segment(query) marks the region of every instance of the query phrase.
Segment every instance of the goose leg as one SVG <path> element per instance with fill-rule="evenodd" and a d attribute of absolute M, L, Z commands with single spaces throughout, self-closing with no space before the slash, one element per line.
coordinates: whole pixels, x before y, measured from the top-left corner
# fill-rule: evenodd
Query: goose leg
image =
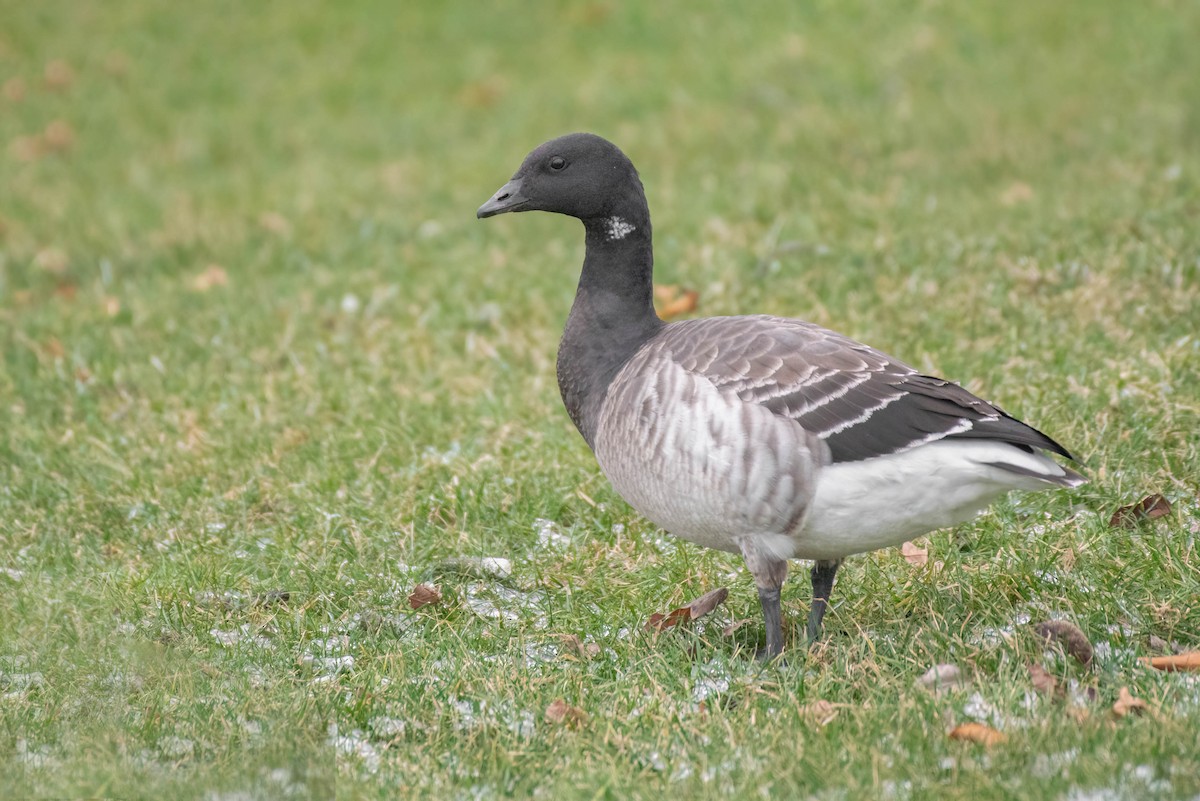
<path fill-rule="evenodd" d="M 787 562 L 762 552 L 752 538 L 747 537 L 738 541 L 742 554 L 749 569 L 755 580 L 763 612 L 766 630 L 766 647 L 758 652 L 759 661 L 767 662 L 782 654 L 784 641 L 781 612 L 781 588 L 787 573 Z"/>
<path fill-rule="evenodd" d="M 814 563 L 811 572 L 811 576 L 813 591 L 813 599 L 806 630 L 810 646 L 820 638 L 822 631 L 822 623 L 828 604 L 834 582 L 835 575 L 842 560 L 820 561 Z"/>

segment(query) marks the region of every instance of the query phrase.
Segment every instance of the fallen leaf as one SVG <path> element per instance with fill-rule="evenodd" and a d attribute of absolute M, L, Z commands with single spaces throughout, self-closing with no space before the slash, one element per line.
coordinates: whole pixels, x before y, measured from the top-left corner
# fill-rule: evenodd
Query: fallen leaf
<path fill-rule="evenodd" d="M 24 81 L 18 77 L 14 77 L 7 80 L 3 85 L 2 94 L 8 100 L 14 102 L 19 102 L 24 99 L 26 89 Z"/>
<path fill-rule="evenodd" d="M 932 667 L 916 680 L 916 685 L 939 694 L 953 690 L 965 688 L 970 684 L 969 680 L 964 676 L 960 668 L 956 664 L 942 663 Z"/>
<path fill-rule="evenodd" d="M 42 155 L 44 147 L 40 136 L 19 136 L 12 140 L 9 146 L 9 152 L 17 161 L 28 162 L 36 160 Z"/>
<path fill-rule="evenodd" d="M 59 153 L 67 151 L 75 144 L 75 133 L 69 124 L 62 120 L 55 120 L 48 124 L 43 133 L 41 139 L 43 146 L 44 152 Z"/>
<path fill-rule="evenodd" d="M 36 253 L 34 257 L 34 263 L 40 268 L 56 276 L 61 276 L 66 273 L 69 262 L 69 258 L 65 252 L 57 248 L 44 248 Z"/>
<path fill-rule="evenodd" d="M 1114 717 L 1118 719 L 1123 718 L 1131 714 L 1142 715 L 1151 711 L 1148 703 L 1143 700 L 1132 695 L 1129 691 L 1128 687 L 1122 686 L 1119 691 L 1119 695 L 1118 700 L 1112 705 L 1112 713 Z"/>
<path fill-rule="evenodd" d="M 261 214 L 258 221 L 261 228 L 274 234 L 285 235 L 289 234 L 291 230 L 291 223 L 282 215 L 275 212 L 266 212 Z"/>
<path fill-rule="evenodd" d="M 1007 736 L 999 731 L 983 724 L 975 722 L 968 722 L 957 726 L 949 732 L 949 737 L 956 740 L 969 741 L 989 747 L 1007 741 Z"/>
<path fill-rule="evenodd" d="M 1028 670 L 1033 687 L 1038 691 L 1048 696 L 1063 695 L 1063 689 L 1059 685 L 1055 677 L 1039 664 L 1033 663 L 1028 665 Z"/>
<path fill-rule="evenodd" d="M 594 657 L 599 654 L 600 648 L 598 644 L 594 643 L 583 643 L 577 635 L 569 633 L 558 635 L 562 645 L 568 656 L 576 656 L 582 659 L 589 659 Z"/>
<path fill-rule="evenodd" d="M 919 546 L 910 541 L 906 541 L 901 545 L 900 550 L 902 556 L 906 561 L 915 566 L 922 566 L 926 564 L 928 560 L 928 550 Z"/>
<path fill-rule="evenodd" d="M 201 292 L 207 291 L 215 287 L 226 286 L 228 283 L 228 276 L 224 268 L 216 264 L 209 264 L 203 271 L 193 277 L 190 283 L 192 289 Z"/>
<path fill-rule="evenodd" d="M 999 195 L 999 199 L 1002 204 L 1006 206 L 1012 206 L 1032 200 L 1035 194 L 1033 188 L 1027 183 L 1020 181 L 1016 181 L 1011 184 Z"/>
<path fill-rule="evenodd" d="M 827 725 L 835 719 L 838 713 L 838 707 L 826 700 L 822 699 L 811 703 L 803 705 L 799 708 L 800 715 L 814 722 L 819 726 L 823 727 Z"/>
<path fill-rule="evenodd" d="M 1156 669 L 1168 672 L 1185 671 L 1200 671 L 1200 650 L 1186 653 L 1152 657 L 1141 657 L 1139 661 Z"/>
<path fill-rule="evenodd" d="M 673 610 L 667 614 L 657 613 L 652 614 L 644 627 L 661 631 L 688 621 L 694 620 L 709 613 L 728 597 L 728 589 L 722 587 L 705 594 L 695 599 L 686 605 Z"/>
<path fill-rule="evenodd" d="M 1047 640 L 1053 640 L 1059 644 L 1067 654 L 1074 658 L 1086 667 L 1090 667 L 1094 654 L 1093 647 L 1084 633 L 1074 624 L 1065 620 L 1052 620 L 1035 624 L 1034 629 L 1039 635 Z"/>
<path fill-rule="evenodd" d="M 46 64 L 43 76 L 46 88 L 57 92 L 69 88 L 74 81 L 74 73 L 71 67 L 64 60 L 53 60 Z"/>
<path fill-rule="evenodd" d="M 675 285 L 663 285 L 655 287 L 655 297 L 659 301 L 658 314 L 664 320 L 673 318 L 694 311 L 698 306 L 699 291 L 679 287 Z"/>
<path fill-rule="evenodd" d="M 442 597 L 440 591 L 435 587 L 431 585 L 422 583 L 415 586 L 412 592 L 408 597 L 408 603 L 413 610 L 419 609 L 425 606 L 440 602 Z"/>
<path fill-rule="evenodd" d="M 1109 522 L 1110 527 L 1133 527 L 1142 521 L 1154 519 L 1168 515 L 1171 510 L 1171 504 L 1162 494 L 1156 494 L 1149 495 L 1136 503 L 1118 508 L 1113 514 Z"/>
<path fill-rule="evenodd" d="M 556 699 L 547 708 L 545 712 L 545 719 L 549 722 L 557 724 L 563 723 L 573 726 L 586 723 L 588 716 L 586 712 L 569 704 L 564 699 Z"/>

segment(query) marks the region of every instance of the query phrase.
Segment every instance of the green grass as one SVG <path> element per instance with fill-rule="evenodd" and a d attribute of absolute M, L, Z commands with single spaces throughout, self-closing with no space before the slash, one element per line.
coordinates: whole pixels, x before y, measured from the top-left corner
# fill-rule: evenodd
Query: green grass
<path fill-rule="evenodd" d="M 1200 648 L 1200 190 L 1200 57 L 1196 3 L 761 4 L 734 12 L 718 3 L 292 3 L 0 3 L 0 583 L 0 786 L 10 798 L 636 798 L 1193 798 L 1200 793 L 1200 683 L 1137 666 L 1151 636 Z M 762 670 L 751 659 L 762 625 L 721 635 L 728 622 L 759 615 L 752 583 L 736 559 L 669 540 L 615 497 L 559 405 L 552 360 L 583 252 L 575 222 L 539 214 L 476 223 L 473 212 L 541 140 L 583 128 L 614 138 L 640 167 L 654 213 L 659 280 L 699 288 L 703 315 L 769 311 L 824 323 L 965 384 L 1078 450 L 1093 482 L 1077 491 L 1010 498 L 976 523 L 930 537 L 930 565 L 914 569 L 893 550 L 851 559 L 841 574 L 823 648 Z M 1024 622 L 1073 618 L 1100 648 L 1092 673 L 1044 651 Z M 646 635 L 645 618 L 722 585 L 730 600 L 695 630 Z M 1172 515 L 1134 529 L 1109 529 L 1111 511 L 1153 491 L 1174 502 Z M 913 682 L 936 663 L 957 663 L 973 687 L 936 697 Z M 984 720 L 1009 738 L 990 748 L 948 739 L 950 725 Z M 1066 701 L 1031 696 L 1030 662 L 1077 686 Z M 464 556 L 511 559 L 511 577 L 471 577 L 445 563 Z M 1156 715 L 1113 721 L 1108 711 L 1123 685 L 1155 706 Z M 808 608 L 801 565 L 783 598 L 793 637 Z M 444 602 L 412 613 L 405 598 L 421 580 L 441 586 Z M 558 698 L 587 712 L 578 727 L 543 719 Z M 836 718 L 822 728 L 804 710 L 819 699 L 836 705 Z M 539 544 L 540 519 L 553 521 L 567 545 Z M 595 656 L 572 659 L 564 634 L 598 646 Z"/>

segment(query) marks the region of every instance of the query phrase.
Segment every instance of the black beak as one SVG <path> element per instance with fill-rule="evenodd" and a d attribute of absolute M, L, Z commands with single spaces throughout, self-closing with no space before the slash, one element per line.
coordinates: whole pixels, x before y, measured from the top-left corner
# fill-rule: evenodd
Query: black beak
<path fill-rule="evenodd" d="M 517 211 L 529 201 L 521 192 L 523 178 L 514 178 L 503 186 L 485 203 L 477 211 L 477 218 L 481 219 L 512 211 Z"/>

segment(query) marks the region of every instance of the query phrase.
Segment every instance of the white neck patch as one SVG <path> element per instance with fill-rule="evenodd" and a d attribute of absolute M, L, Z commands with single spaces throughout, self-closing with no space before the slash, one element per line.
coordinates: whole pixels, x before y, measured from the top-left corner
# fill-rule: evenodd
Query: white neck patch
<path fill-rule="evenodd" d="M 606 240 L 611 241 L 624 239 L 627 235 L 637 230 L 634 226 L 622 218 L 614 216 L 606 219 L 605 222 Z"/>

